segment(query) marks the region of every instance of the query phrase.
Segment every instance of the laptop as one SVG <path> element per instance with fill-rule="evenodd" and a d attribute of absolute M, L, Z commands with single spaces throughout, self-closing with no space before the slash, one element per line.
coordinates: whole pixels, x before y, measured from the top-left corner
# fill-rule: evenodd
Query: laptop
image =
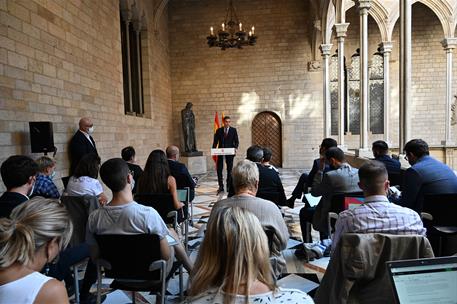
<path fill-rule="evenodd" d="M 346 197 L 344 197 L 344 209 L 347 210 L 351 210 L 359 206 L 364 203 L 364 197 L 360 197 L 352 196 L 354 197 L 348 196 Z"/>
<path fill-rule="evenodd" d="M 394 294 L 397 303 L 404 304 L 408 304 L 412 303 L 417 304 L 426 303 L 449 304 L 457 304 L 457 255 L 450 257 L 444 257 L 423 259 L 396 261 L 386 262 L 389 272 Z"/>

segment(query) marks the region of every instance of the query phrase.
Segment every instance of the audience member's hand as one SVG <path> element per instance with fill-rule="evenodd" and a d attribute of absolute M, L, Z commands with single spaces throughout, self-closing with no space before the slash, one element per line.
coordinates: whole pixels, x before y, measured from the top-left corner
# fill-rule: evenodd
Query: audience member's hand
<path fill-rule="evenodd" d="M 101 193 L 98 197 L 98 198 L 100 205 L 104 206 L 105 205 L 108 203 L 108 199 L 104 193 Z"/>
<path fill-rule="evenodd" d="M 181 209 L 186 205 L 184 203 L 180 202 L 179 205 L 180 206 L 179 209 Z"/>

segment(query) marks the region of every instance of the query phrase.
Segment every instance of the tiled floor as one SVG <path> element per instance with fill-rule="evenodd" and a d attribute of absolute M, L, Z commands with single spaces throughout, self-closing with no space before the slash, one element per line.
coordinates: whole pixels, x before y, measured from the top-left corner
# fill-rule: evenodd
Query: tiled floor
<path fill-rule="evenodd" d="M 193 204 L 194 227 L 190 227 L 189 235 L 190 239 L 190 256 L 194 261 L 198 250 L 198 245 L 201 240 L 203 227 L 206 223 L 211 210 L 212 205 L 217 201 L 226 197 L 226 194 L 216 195 L 217 186 L 217 179 L 214 173 L 210 173 L 200 177 L 198 186 Z M 309 263 L 306 263 L 296 258 L 294 254 L 294 246 L 300 245 L 301 235 L 298 217 L 299 210 L 303 207 L 303 204 L 297 200 L 294 209 L 284 207 L 283 212 L 291 237 L 289 241 L 288 249 L 283 251 L 283 255 L 287 263 L 287 273 L 316 273 L 319 279 L 321 279 L 328 263 L 328 258 L 322 258 Z M 109 280 L 103 280 L 103 284 L 108 293 L 107 298 L 103 303 L 116 304 L 131 303 L 131 294 L 119 290 L 108 292 Z M 289 197 L 301 173 L 301 170 L 289 170 L 285 169 L 280 171 L 281 177 L 287 196 Z M 167 303 L 180 303 L 179 297 L 175 296 L 179 294 L 179 287 L 177 276 L 169 281 L 168 291 L 171 295 L 167 297 Z M 137 303 L 155 303 L 155 296 L 149 294 L 145 292 L 139 292 L 136 297 Z M 184 287 L 187 283 L 187 272 L 184 275 Z M 319 235 L 313 232 L 313 239 L 317 239 Z"/>

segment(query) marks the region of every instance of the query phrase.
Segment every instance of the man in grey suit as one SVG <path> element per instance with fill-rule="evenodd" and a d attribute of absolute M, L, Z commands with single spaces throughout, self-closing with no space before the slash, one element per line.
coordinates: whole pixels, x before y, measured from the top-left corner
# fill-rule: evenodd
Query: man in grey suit
<path fill-rule="evenodd" d="M 359 179 L 357 169 L 351 167 L 345 160 L 345 156 L 343 151 L 336 147 L 332 147 L 325 152 L 325 157 L 321 157 L 319 169 L 314 177 L 311 194 L 314 196 L 322 196 L 321 200 L 317 206 L 313 214 L 307 214 L 306 218 L 303 216 L 300 217 L 300 223 L 302 227 L 306 227 L 306 222 L 312 222 L 315 229 L 320 231 L 321 239 L 328 238 L 327 219 L 331 204 L 331 199 L 333 194 L 340 193 L 354 192 L 361 191 L 358 185 Z M 335 170 L 329 171 L 324 173 L 325 163 Z"/>

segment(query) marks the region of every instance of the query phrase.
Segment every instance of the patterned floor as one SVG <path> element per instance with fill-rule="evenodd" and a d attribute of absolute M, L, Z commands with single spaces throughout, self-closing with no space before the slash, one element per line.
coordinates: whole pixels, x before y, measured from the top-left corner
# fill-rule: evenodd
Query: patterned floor
<path fill-rule="evenodd" d="M 202 238 L 202 234 L 203 228 L 206 223 L 211 210 L 212 205 L 217 201 L 226 197 L 226 194 L 216 195 L 217 187 L 218 189 L 216 174 L 210 173 L 200 177 L 193 208 L 194 226 L 190 227 L 189 236 L 189 250 L 191 259 L 195 260 L 198 250 L 198 246 Z M 283 255 L 287 263 L 287 272 L 295 274 L 306 274 L 304 276 L 310 276 L 307 274 L 316 274 L 319 280 L 321 279 L 329 260 L 328 258 L 322 258 L 309 263 L 305 263 L 295 257 L 294 253 L 295 247 L 301 243 L 301 234 L 298 216 L 299 210 L 304 206 L 297 199 L 294 210 L 286 207 L 282 211 L 291 236 L 287 249 L 283 251 Z M 117 304 L 131 303 L 131 293 L 116 290 L 112 292 L 109 288 L 110 280 L 104 279 L 103 284 L 104 293 L 107 293 L 107 299 L 102 303 Z M 290 170 L 284 169 L 279 171 L 288 198 L 289 197 L 302 171 L 300 170 Z M 171 294 L 167 296 L 166 303 L 180 303 L 178 276 L 176 276 L 170 280 L 167 291 Z M 136 303 L 155 303 L 155 295 L 150 295 L 146 292 L 138 292 L 136 295 Z M 299 276 L 290 276 L 282 282 L 289 287 L 293 287 L 293 284 L 306 284 Z M 184 286 L 187 286 L 187 273 L 184 273 Z M 313 231 L 313 239 L 318 240 L 318 234 Z"/>

